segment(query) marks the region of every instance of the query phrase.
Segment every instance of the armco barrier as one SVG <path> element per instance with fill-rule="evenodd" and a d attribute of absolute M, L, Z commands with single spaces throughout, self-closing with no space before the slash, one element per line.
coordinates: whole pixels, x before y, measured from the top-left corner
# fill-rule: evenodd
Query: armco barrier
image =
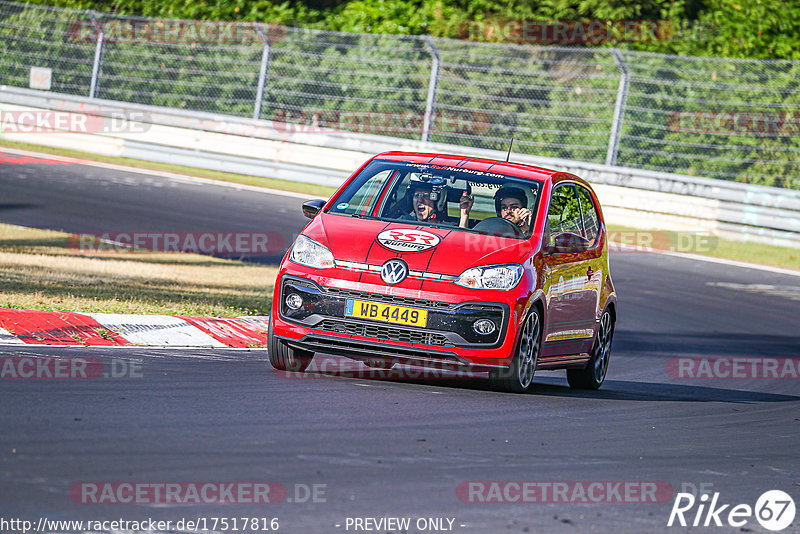
<path fill-rule="evenodd" d="M 92 143 L 87 143 L 85 133 L 22 133 L 0 132 L 0 137 L 46 146 L 77 149 L 89 152 L 302 182 L 337 186 L 363 161 L 376 153 L 392 150 L 456 153 L 476 157 L 505 159 L 505 152 L 374 135 L 332 131 L 295 131 L 294 125 L 215 114 L 154 107 L 4 86 L 0 86 L 0 110 L 13 111 L 39 109 L 113 116 L 132 127 L 92 133 Z M 582 162 L 511 153 L 513 161 L 564 170 L 585 178 L 594 185 L 602 202 L 607 219 L 613 223 L 641 227 L 688 230 L 708 230 L 727 238 L 756 241 L 800 248 L 800 191 Z"/>

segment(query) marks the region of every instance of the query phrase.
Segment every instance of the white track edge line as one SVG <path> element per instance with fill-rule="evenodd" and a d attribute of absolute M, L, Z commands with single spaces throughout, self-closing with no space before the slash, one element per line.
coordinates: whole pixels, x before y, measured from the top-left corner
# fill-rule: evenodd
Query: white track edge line
<path fill-rule="evenodd" d="M 800 270 L 795 270 L 773 266 L 752 263 L 736 260 L 715 257 L 689 253 L 660 250 L 650 249 L 651 250 L 636 249 L 636 247 L 614 242 L 610 243 L 623 249 L 627 248 L 633 250 L 624 250 L 624 252 L 653 253 L 691 260 L 720 264 L 764 271 L 792 276 L 800 277 Z M 614 251 L 618 253 L 622 251 Z"/>
<path fill-rule="evenodd" d="M 44 157 L 73 164 L 84 165 L 160 177 L 167 178 L 186 183 L 213 185 L 241 190 L 253 191 L 273 195 L 277 195 L 308 200 L 321 198 L 320 196 L 280 190 L 259 186 L 199 177 L 163 171 L 133 167 L 117 164 L 113 164 L 73 157 L 52 155 L 45 152 L 32 152 L 0 146 L 0 152 L 7 152 L 32 157 Z"/>

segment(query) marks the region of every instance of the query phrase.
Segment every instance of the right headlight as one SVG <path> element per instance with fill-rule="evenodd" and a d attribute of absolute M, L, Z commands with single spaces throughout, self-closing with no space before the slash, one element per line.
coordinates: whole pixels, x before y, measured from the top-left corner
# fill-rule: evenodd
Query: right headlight
<path fill-rule="evenodd" d="M 500 265 L 493 265 L 469 268 L 461 274 L 455 283 L 463 287 L 474 289 L 483 289 L 506 290 L 511 289 L 517 285 L 521 279 L 524 273 L 524 269 L 522 265 L 516 264 L 504 264 Z"/>
<path fill-rule="evenodd" d="M 298 237 L 293 245 L 289 258 L 296 263 L 315 268 L 330 268 L 334 267 L 334 258 L 332 253 L 328 248 L 301 234 Z"/>

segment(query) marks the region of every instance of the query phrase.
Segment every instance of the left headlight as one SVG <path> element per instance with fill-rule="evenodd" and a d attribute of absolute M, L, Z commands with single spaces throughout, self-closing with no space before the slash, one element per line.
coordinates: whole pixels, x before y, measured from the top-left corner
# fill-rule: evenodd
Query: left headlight
<path fill-rule="evenodd" d="M 511 289 L 517 285 L 521 279 L 524 273 L 524 268 L 518 264 L 503 264 L 469 268 L 461 274 L 455 283 L 466 288 L 477 289 L 483 289 L 506 290 Z"/>
<path fill-rule="evenodd" d="M 315 268 L 330 268 L 334 267 L 334 258 L 332 252 L 326 247 L 301 234 L 294 243 L 290 255 L 290 259 L 296 263 Z"/>

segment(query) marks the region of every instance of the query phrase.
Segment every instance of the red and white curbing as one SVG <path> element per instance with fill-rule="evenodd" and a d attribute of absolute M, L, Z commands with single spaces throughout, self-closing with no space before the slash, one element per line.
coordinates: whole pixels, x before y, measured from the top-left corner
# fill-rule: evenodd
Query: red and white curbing
<path fill-rule="evenodd" d="M 28 310 L 10 309 L 0 309 L 0 345 L 21 345 L 26 344 L 68 346 L 127 346 L 221 348 L 266 348 L 267 339 L 268 317 L 225 317 L 221 318 L 159 315 L 142 315 Z"/>

